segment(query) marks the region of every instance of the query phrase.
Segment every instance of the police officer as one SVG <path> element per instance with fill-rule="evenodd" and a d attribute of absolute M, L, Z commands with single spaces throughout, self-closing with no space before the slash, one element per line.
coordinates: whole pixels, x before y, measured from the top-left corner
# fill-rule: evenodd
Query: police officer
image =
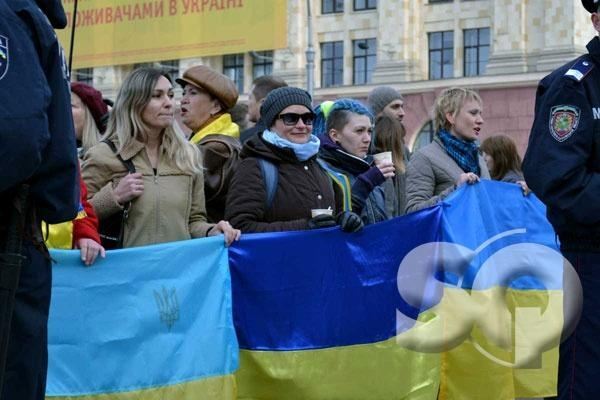
<path fill-rule="evenodd" d="M 8 238 L 6 221 L 20 209 L 26 223 L 21 233 L 23 258 L 10 325 L 5 372 L 0 378 L 3 383 L 1 400 L 44 399 L 47 363 L 47 328 L 51 283 L 50 259 L 41 239 L 40 222 L 57 223 L 74 219 L 79 202 L 76 148 L 70 106 L 70 93 L 68 85 L 68 73 L 62 51 L 53 29 L 66 27 L 66 18 L 60 0 L 0 0 L 0 249 L 5 247 Z M 25 183 L 29 188 L 28 203 L 17 207 L 13 195 Z M 6 300 L 7 296 L 1 295 L 0 300 Z M 3 285 L 0 292 L 8 291 Z"/>
<path fill-rule="evenodd" d="M 588 53 L 558 69 L 543 79 L 538 86 L 535 110 L 535 117 L 523 166 L 526 181 L 535 193 L 547 206 L 547 215 L 559 238 L 561 250 L 574 267 L 581 280 L 583 292 L 583 303 L 582 316 L 572 335 L 561 344 L 559 366 L 559 384 L 558 391 L 560 399 L 590 399 L 597 398 L 600 369 L 600 342 L 597 337 L 600 330 L 600 39 L 596 37 L 587 44 Z M 596 31 L 600 32 L 599 0 L 582 0 L 583 5 L 591 14 L 591 20 Z"/>

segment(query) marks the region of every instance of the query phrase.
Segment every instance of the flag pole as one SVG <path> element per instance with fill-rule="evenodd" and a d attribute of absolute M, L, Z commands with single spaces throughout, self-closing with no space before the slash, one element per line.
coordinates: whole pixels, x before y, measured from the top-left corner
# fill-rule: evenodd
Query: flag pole
<path fill-rule="evenodd" d="M 71 33 L 70 41 L 69 62 L 68 66 L 69 72 L 69 76 L 71 75 L 72 67 L 73 56 L 74 46 L 75 30 L 77 15 L 78 0 L 74 0 L 74 5 L 72 22 Z"/>

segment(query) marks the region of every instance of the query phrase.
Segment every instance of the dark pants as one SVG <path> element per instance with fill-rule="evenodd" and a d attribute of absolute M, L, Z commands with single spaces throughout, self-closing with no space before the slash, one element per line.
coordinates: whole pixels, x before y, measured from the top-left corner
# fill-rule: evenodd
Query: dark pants
<path fill-rule="evenodd" d="M 583 306 L 581 318 L 575 330 L 568 339 L 561 344 L 560 350 L 558 388 L 558 400 L 591 400 L 600 398 L 600 253 L 564 252 L 564 256 L 570 261 L 579 276 L 583 290 Z"/>
<path fill-rule="evenodd" d="M 51 287 L 51 264 L 47 257 L 39 250 L 33 247 L 31 241 L 23 241 L 23 254 L 26 258 L 22 263 L 19 284 L 16 294 L 9 341 L 3 389 L 1 400 L 44 400 L 48 360 L 47 343 L 47 327 Z"/>

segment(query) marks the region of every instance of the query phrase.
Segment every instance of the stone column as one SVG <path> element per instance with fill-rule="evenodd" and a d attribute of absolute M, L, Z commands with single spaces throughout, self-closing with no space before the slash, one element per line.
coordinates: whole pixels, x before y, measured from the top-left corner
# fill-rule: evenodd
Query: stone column
<path fill-rule="evenodd" d="M 536 67 L 538 71 L 550 71 L 560 66 L 586 52 L 585 45 L 587 41 L 592 39 L 595 31 L 593 30 L 589 15 L 582 6 L 579 1 L 569 2 L 564 2 L 560 0 L 544 0 L 544 16 L 542 30 L 544 33 L 543 49 L 537 63 Z"/>
<path fill-rule="evenodd" d="M 523 73 L 527 72 L 527 56 L 526 52 L 527 38 L 527 14 L 528 2 L 521 0 L 494 0 L 493 7 L 493 24 L 491 52 L 486 74 L 493 75 L 517 73 Z"/>
<path fill-rule="evenodd" d="M 305 54 L 307 43 L 307 13 L 305 0 L 297 0 L 293 1 L 288 1 L 288 9 L 287 48 L 274 51 L 274 74 L 285 80 L 289 85 L 304 88 L 306 87 L 306 59 Z M 311 0 L 313 19 L 313 26 L 316 11 L 321 2 Z M 318 46 L 315 36 L 313 38 L 313 46 Z"/>
<path fill-rule="evenodd" d="M 422 22 L 421 13 L 422 6 L 420 0 L 390 0 L 378 3 L 378 13 L 379 17 L 378 30 L 378 37 L 377 66 L 373 74 L 373 84 L 386 84 L 419 80 L 424 78 L 419 65 L 419 53 Z"/>

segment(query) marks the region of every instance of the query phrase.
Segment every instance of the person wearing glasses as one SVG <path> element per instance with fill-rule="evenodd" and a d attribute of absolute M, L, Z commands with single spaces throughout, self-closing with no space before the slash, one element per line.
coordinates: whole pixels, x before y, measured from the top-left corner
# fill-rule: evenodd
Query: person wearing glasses
<path fill-rule="evenodd" d="M 368 155 L 373 131 L 373 117 L 370 111 L 361 103 L 352 99 L 339 99 L 333 103 L 329 109 L 319 106 L 317 116 L 317 126 L 325 126 L 324 132 L 318 132 L 321 141 L 320 156 L 324 167 L 334 175 L 338 173 L 341 179 L 336 180 L 346 197 L 350 199 L 346 207 L 359 214 L 366 225 L 390 219 L 386 208 L 384 191 L 382 185 L 386 179 L 394 177 L 394 167 L 391 157 L 387 160 L 374 160 L 373 156 Z"/>
<path fill-rule="evenodd" d="M 320 143 L 319 139 L 312 134 L 312 127 L 315 116 L 311 107 L 311 97 L 306 91 L 293 87 L 283 87 L 274 90 L 266 97 L 260 109 L 261 119 L 268 128 L 251 138 L 245 143 L 241 153 L 241 161 L 237 168 L 230 186 L 225 211 L 225 218 L 245 233 L 256 232 L 287 231 L 303 230 L 341 225 L 344 231 L 354 231 L 363 227 L 359 215 L 342 212 L 342 197 L 326 171 L 322 169 L 317 160 Z M 317 210 L 331 210 L 325 213 L 312 217 L 312 213 Z"/>

